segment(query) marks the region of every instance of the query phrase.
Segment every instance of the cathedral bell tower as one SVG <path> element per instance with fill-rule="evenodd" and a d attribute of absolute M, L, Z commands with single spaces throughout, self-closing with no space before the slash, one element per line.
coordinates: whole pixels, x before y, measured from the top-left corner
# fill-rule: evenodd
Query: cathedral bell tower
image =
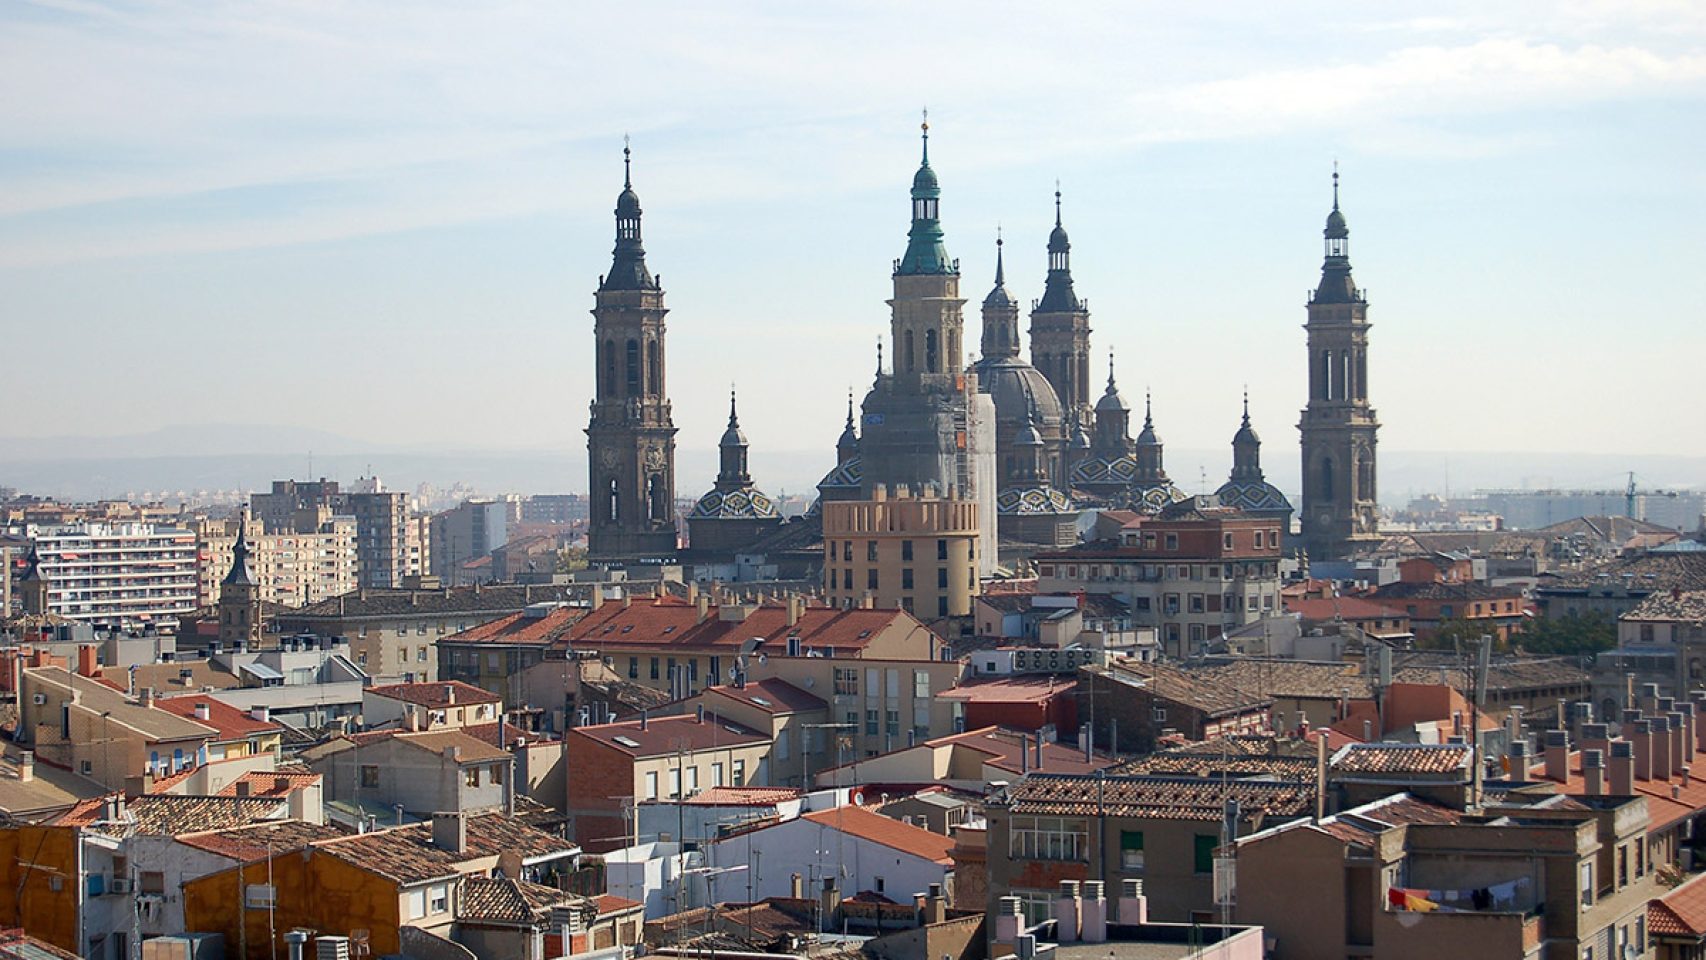
<path fill-rule="evenodd" d="M 1300 421 L 1303 480 L 1302 532 L 1305 548 L 1312 559 L 1339 560 L 1380 542 L 1376 495 L 1376 436 L 1379 424 L 1368 399 L 1367 368 L 1368 333 L 1367 302 L 1362 291 L 1354 287 L 1348 253 L 1348 227 L 1338 203 L 1338 172 L 1333 175 L 1334 202 L 1324 230 L 1325 256 L 1320 284 L 1309 298 L 1306 324 L 1309 370 L 1309 400 Z"/>
<path fill-rule="evenodd" d="M 665 387 L 665 308 L 660 280 L 648 270 L 641 240 L 641 207 L 631 183 L 630 152 L 624 147 L 625 183 L 616 205 L 616 240 L 610 273 L 602 279 L 595 298 L 596 392 L 587 429 L 591 510 L 589 553 L 594 560 L 656 559 L 671 556 L 677 548 L 674 475 L 675 429 Z"/>
<path fill-rule="evenodd" d="M 1076 297 L 1070 267 L 1070 243 L 1061 221 L 1061 195 L 1057 187 L 1055 194 L 1056 222 L 1048 240 L 1048 269 L 1043 297 L 1033 304 L 1030 327 L 1032 363 L 1052 384 L 1069 421 L 1086 427 L 1091 422 L 1089 338 L 1091 331 L 1087 304 Z"/>

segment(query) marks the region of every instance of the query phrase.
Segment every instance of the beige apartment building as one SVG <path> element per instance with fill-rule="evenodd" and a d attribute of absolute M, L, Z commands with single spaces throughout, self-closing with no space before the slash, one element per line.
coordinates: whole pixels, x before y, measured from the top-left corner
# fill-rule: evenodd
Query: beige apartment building
<path fill-rule="evenodd" d="M 250 558 L 261 601 L 292 607 L 302 607 L 354 591 L 358 586 L 357 522 L 353 517 L 333 515 L 323 509 L 308 515 L 299 515 L 292 527 L 262 529 L 259 523 L 249 527 Z M 195 523 L 198 605 L 205 607 L 218 605 L 220 582 L 231 567 L 233 549 L 242 522 L 236 520 L 205 520 Z"/>
<path fill-rule="evenodd" d="M 891 498 L 880 484 L 871 500 L 831 502 L 822 505 L 825 546 L 825 589 L 831 603 L 846 608 L 870 602 L 879 607 L 898 607 L 923 618 L 970 615 L 973 597 L 980 593 L 978 571 L 980 551 L 978 502 L 940 497 L 928 490 L 915 497 L 903 486 Z"/>

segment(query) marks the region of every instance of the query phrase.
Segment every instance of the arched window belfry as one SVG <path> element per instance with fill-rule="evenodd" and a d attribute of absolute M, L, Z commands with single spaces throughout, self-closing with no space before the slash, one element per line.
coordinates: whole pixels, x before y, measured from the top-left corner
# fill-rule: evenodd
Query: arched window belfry
<path fill-rule="evenodd" d="M 600 382 L 600 395 L 608 397 L 615 393 L 617 380 L 616 359 L 616 349 L 613 341 L 607 340 L 602 345 L 602 376 Z"/>
<path fill-rule="evenodd" d="M 909 374 L 915 371 L 915 362 L 914 335 L 913 331 L 909 330 L 904 333 L 904 357 L 906 370 Z"/>
<path fill-rule="evenodd" d="M 1325 458 L 1321 461 L 1320 474 L 1320 481 L 1321 497 L 1324 502 L 1332 502 L 1335 496 L 1334 485 L 1334 464 L 1332 458 Z"/>
<path fill-rule="evenodd" d="M 626 390 L 629 397 L 637 396 L 640 392 L 640 347 L 637 340 L 629 339 L 626 346 Z"/>
<path fill-rule="evenodd" d="M 1352 399 L 1356 396 L 1357 390 L 1353 378 L 1353 370 L 1351 356 L 1347 349 L 1340 352 L 1340 361 L 1342 369 L 1340 384 L 1340 399 Z"/>
<path fill-rule="evenodd" d="M 646 346 L 646 391 L 649 396 L 658 396 L 662 393 L 659 343 L 655 340 L 648 340 Z"/>
<path fill-rule="evenodd" d="M 610 478 L 606 501 L 607 517 L 611 522 L 620 522 L 619 491 L 619 484 L 617 478 Z"/>
<path fill-rule="evenodd" d="M 1355 374 L 1357 387 L 1356 400 L 1366 400 L 1368 396 L 1367 391 L 1367 376 L 1366 349 L 1357 349 L 1355 356 Z"/>
<path fill-rule="evenodd" d="M 650 519 L 661 522 L 669 519 L 668 514 L 668 498 L 660 475 L 654 474 L 649 478 L 648 489 L 648 498 L 650 506 Z"/>
<path fill-rule="evenodd" d="M 1321 400 L 1332 400 L 1334 396 L 1333 387 L 1332 353 L 1328 350 L 1321 353 Z"/>
<path fill-rule="evenodd" d="M 935 373 L 939 372 L 939 353 L 938 334 L 935 329 L 926 329 L 925 334 L 925 352 L 926 372 Z"/>

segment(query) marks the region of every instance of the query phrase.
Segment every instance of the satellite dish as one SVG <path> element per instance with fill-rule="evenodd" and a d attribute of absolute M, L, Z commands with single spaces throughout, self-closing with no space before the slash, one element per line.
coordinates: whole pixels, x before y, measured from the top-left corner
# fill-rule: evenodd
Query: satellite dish
<path fill-rule="evenodd" d="M 731 666 L 728 671 L 728 675 L 730 680 L 738 679 L 739 673 L 738 667 Z"/>
<path fill-rule="evenodd" d="M 761 666 L 767 663 L 767 654 L 761 653 L 758 656 L 758 662 Z"/>

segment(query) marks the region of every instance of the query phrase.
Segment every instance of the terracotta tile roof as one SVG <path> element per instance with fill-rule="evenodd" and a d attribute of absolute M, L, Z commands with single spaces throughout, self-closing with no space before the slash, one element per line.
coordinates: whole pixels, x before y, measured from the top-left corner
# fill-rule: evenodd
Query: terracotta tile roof
<path fill-rule="evenodd" d="M 531 603 L 559 599 L 562 591 L 540 586 L 482 586 L 478 588 L 470 587 L 445 590 L 367 589 L 328 599 L 287 613 L 287 619 L 294 623 L 301 620 L 332 620 L 397 616 L 434 616 L 519 611 Z"/>
<path fill-rule="evenodd" d="M 457 747 L 459 752 L 459 763 L 496 761 L 510 759 L 511 753 L 458 729 L 418 732 L 400 732 L 390 739 L 441 755 L 447 747 Z"/>
<path fill-rule="evenodd" d="M 298 790 L 306 789 L 321 783 L 323 779 L 321 774 L 279 771 L 269 772 L 249 772 L 229 783 L 219 791 L 218 796 L 229 797 L 241 796 L 239 784 L 249 784 L 248 796 L 272 799 L 283 798 Z"/>
<path fill-rule="evenodd" d="M 703 723 L 694 716 L 662 717 L 592 726 L 576 727 L 567 732 L 569 737 L 584 737 L 617 749 L 636 757 L 652 757 L 672 754 L 682 747 L 690 751 L 718 747 L 745 746 L 770 742 L 770 737 L 735 722 L 707 713 Z"/>
<path fill-rule="evenodd" d="M 1691 777 L 1688 785 L 1683 787 L 1680 775 L 1670 781 L 1632 778 L 1633 796 L 1645 797 L 1648 819 L 1648 833 L 1657 833 L 1684 819 L 1706 813 L 1706 778 Z M 1557 788 L 1560 793 L 1578 797 L 1588 797 L 1579 752 L 1572 751 L 1568 758 L 1568 777 Z M 1544 762 L 1540 761 L 1530 769 L 1528 780 L 1549 782 L 1544 775 Z"/>
<path fill-rule="evenodd" d="M 1628 591 L 1637 594 L 1676 589 L 1687 591 L 1706 590 L 1706 554 L 1651 552 L 1629 558 L 1613 560 L 1601 566 L 1562 577 L 1537 589 L 1538 593 L 1578 594 L 1598 590 Z"/>
<path fill-rule="evenodd" d="M 1398 793 L 1328 817 L 1319 822 L 1299 821 L 1279 826 L 1273 832 L 1278 833 L 1296 829 L 1318 830 L 1346 843 L 1367 847 L 1381 834 L 1400 825 L 1448 825 L 1462 822 L 1463 812 L 1430 802 L 1406 793 Z"/>
<path fill-rule="evenodd" d="M 279 724 L 254 719 L 250 714 L 206 694 L 185 694 L 155 701 L 156 707 L 182 717 L 213 727 L 218 733 L 217 739 L 224 741 L 242 740 L 248 737 L 283 732 Z M 195 711 L 198 705 L 205 705 L 208 717 L 199 720 Z"/>
<path fill-rule="evenodd" d="M 768 807 L 787 801 L 797 799 L 802 795 L 802 791 L 796 788 L 718 786 L 704 790 L 685 801 L 689 805 L 746 806 Z"/>
<path fill-rule="evenodd" d="M 858 806 L 845 805 L 829 809 L 805 814 L 801 818 L 840 832 L 939 863 L 947 864 L 952 862 L 949 852 L 954 846 L 953 838 L 902 822 L 870 811 Z"/>
<path fill-rule="evenodd" d="M 1373 695 L 1370 683 L 1358 664 L 1342 662 L 1318 662 L 1255 658 L 1237 658 L 1228 662 L 1208 664 L 1195 670 L 1224 684 L 1256 695 L 1289 699 L 1339 699 L 1347 695 L 1352 699 L 1366 699 Z"/>
<path fill-rule="evenodd" d="M 403 885 L 409 885 L 459 873 L 459 865 L 474 860 L 512 852 L 529 859 L 570 855 L 579 850 L 577 846 L 501 814 L 488 814 L 469 818 L 466 822 L 467 842 L 465 854 L 452 854 L 432 844 L 432 823 L 422 823 L 390 828 L 316 843 L 316 849 Z"/>
<path fill-rule="evenodd" d="M 803 648 L 819 649 L 833 647 L 837 652 L 858 653 L 871 639 L 892 626 L 923 632 L 924 626 L 904 611 L 889 609 L 807 607 L 794 626 L 788 626 L 786 606 L 769 604 L 759 606 L 743 620 L 720 620 L 720 607 L 711 606 L 705 619 L 700 621 L 696 606 L 669 596 L 653 601 L 639 600 L 628 606 L 607 602 L 571 627 L 571 645 L 576 649 L 600 650 L 603 646 L 698 650 L 720 653 L 736 651 L 751 638 L 765 641 L 759 648 L 770 655 L 783 655 L 788 637 L 799 637 Z"/>
<path fill-rule="evenodd" d="M 133 681 L 136 689 L 152 688 L 158 700 L 175 697 L 188 692 L 199 692 L 205 687 L 229 689 L 241 686 L 241 680 L 233 674 L 218 667 L 212 660 L 199 659 L 187 661 L 182 660 L 165 663 L 137 665 L 126 680 Z M 121 675 L 125 672 L 115 668 L 102 671 Z M 186 670 L 191 675 L 186 679 L 183 675 Z"/>
<path fill-rule="evenodd" d="M 79 960 L 79 955 L 65 951 L 51 944 L 27 934 L 20 928 L 0 929 L 0 958 L 7 960 Z"/>
<path fill-rule="evenodd" d="M 1040 765 L 1035 761 L 1036 749 L 1033 742 L 1029 761 L 1022 760 L 1019 754 L 1026 749 L 1024 734 L 992 726 L 927 741 L 920 747 L 933 748 L 945 745 L 974 750 L 987 755 L 986 765 L 1010 773 L 1016 777 L 1026 772 L 1043 772 L 1067 774 L 1093 772 L 1111 765 L 1115 761 L 1104 754 L 1096 754 L 1087 762 L 1082 750 L 1052 741 L 1042 743 L 1042 759 Z"/>
<path fill-rule="evenodd" d="M 589 612 L 588 607 L 564 606 L 551 610 L 543 616 L 532 616 L 525 610 L 484 623 L 441 639 L 438 643 L 509 645 L 549 645 L 568 635 L 572 626 Z"/>
<path fill-rule="evenodd" d="M 1635 621 L 1681 621 L 1693 624 L 1706 623 L 1706 590 L 1677 591 L 1671 592 L 1654 592 L 1620 619 Z"/>
<path fill-rule="evenodd" d="M 642 902 L 604 893 L 592 899 L 601 917 L 638 909 L 644 906 Z"/>
<path fill-rule="evenodd" d="M 285 812 L 286 805 L 279 800 L 262 798 L 206 797 L 148 794 L 126 800 L 124 805 L 136 834 L 166 836 L 222 829 L 275 818 Z M 51 822 L 58 826 L 83 826 L 115 834 L 123 829 L 106 820 L 106 796 L 82 801 Z"/>
<path fill-rule="evenodd" d="M 1482 600 L 1522 599 L 1522 591 L 1515 587 L 1497 587 L 1471 582 L 1426 582 L 1420 583 L 1399 581 L 1382 585 L 1370 595 L 1372 600 L 1401 603 L 1407 600 L 1418 599 L 1460 602 Z"/>
<path fill-rule="evenodd" d="M 544 885 L 507 878 L 470 877 L 463 882 L 457 921 L 489 921 L 518 924 L 532 923 L 544 919 L 555 906 L 562 904 L 581 904 L 587 912 L 596 914 L 596 908 L 586 899 Z"/>
<path fill-rule="evenodd" d="M 1051 675 L 1016 675 L 1018 676 L 965 680 L 955 687 L 935 694 L 938 699 L 964 701 L 970 703 L 1044 703 L 1059 696 L 1076 696 L 1076 681 L 1070 678 L 1064 679 Z"/>
<path fill-rule="evenodd" d="M 1330 598 L 1302 599 L 1288 599 L 1285 604 L 1285 611 L 1296 614 L 1304 619 L 1330 621 L 1338 618 L 1348 621 L 1375 619 L 1408 619 L 1408 614 L 1401 609 L 1372 600 L 1355 597 L 1341 597 L 1336 600 Z"/>
<path fill-rule="evenodd" d="M 1120 776 L 1134 776 L 1138 775 L 1205 778 L 1225 775 L 1237 778 L 1263 777 L 1298 782 L 1314 781 L 1315 761 L 1301 756 L 1274 756 L 1233 753 L 1223 757 L 1210 753 L 1182 753 L 1160 752 L 1123 763 L 1109 771 Z"/>
<path fill-rule="evenodd" d="M 1648 924 L 1650 933 L 1657 935 L 1699 938 L 1706 937 L 1706 881 L 1706 877 L 1696 877 L 1649 903 Z"/>
<path fill-rule="evenodd" d="M 531 732 L 504 721 L 494 721 L 487 723 L 460 727 L 462 732 L 500 749 L 508 750 L 519 740 L 523 740 L 530 745 L 554 739 L 549 736 Z"/>
<path fill-rule="evenodd" d="M 742 687 L 723 685 L 708 688 L 706 692 L 713 692 L 748 704 L 774 715 L 809 712 L 826 710 L 828 706 L 826 701 L 786 681 L 774 677 L 749 683 Z"/>
<path fill-rule="evenodd" d="M 64 689 L 78 691 L 81 706 L 97 714 L 109 714 L 111 722 L 124 725 L 151 740 L 178 740 L 211 739 L 216 733 L 210 725 L 186 719 L 157 707 L 146 707 L 106 683 L 77 675 L 57 667 L 26 668 L 26 674 Z"/>
<path fill-rule="evenodd" d="M 1129 657 L 1114 661 L 1106 668 L 1085 668 L 1120 683 L 1141 688 L 1154 698 L 1192 707 L 1212 716 L 1267 710 L 1271 705 L 1271 698 L 1222 681 L 1201 671 L 1185 670 L 1161 663 L 1145 663 Z"/>
<path fill-rule="evenodd" d="M 1068 777 L 1035 774 L 1009 788 L 1007 796 L 1014 814 L 1089 816 L 1101 811 L 1113 816 L 1182 820 L 1217 821 L 1224 816 L 1224 801 L 1230 797 L 1239 800 L 1242 815 L 1247 818 L 1300 817 L 1313 809 L 1315 793 L 1313 783 L 1150 776 Z"/>
<path fill-rule="evenodd" d="M 430 683 L 400 683 L 366 688 L 363 692 L 430 708 L 441 708 L 450 706 L 492 703 L 501 703 L 502 698 L 483 689 L 461 681 L 450 680 Z"/>
<path fill-rule="evenodd" d="M 344 834 L 335 827 L 308 823 L 298 820 L 280 820 L 215 831 L 177 836 L 178 842 L 247 863 L 267 859 L 270 855 L 302 848 L 316 841 L 338 838 Z"/>
<path fill-rule="evenodd" d="M 1423 745 L 1371 743 L 1349 745 L 1338 751 L 1328 762 L 1333 775 L 1414 776 L 1434 776 L 1448 774 L 1467 779 L 1471 757 L 1470 747 L 1462 745 Z"/>

